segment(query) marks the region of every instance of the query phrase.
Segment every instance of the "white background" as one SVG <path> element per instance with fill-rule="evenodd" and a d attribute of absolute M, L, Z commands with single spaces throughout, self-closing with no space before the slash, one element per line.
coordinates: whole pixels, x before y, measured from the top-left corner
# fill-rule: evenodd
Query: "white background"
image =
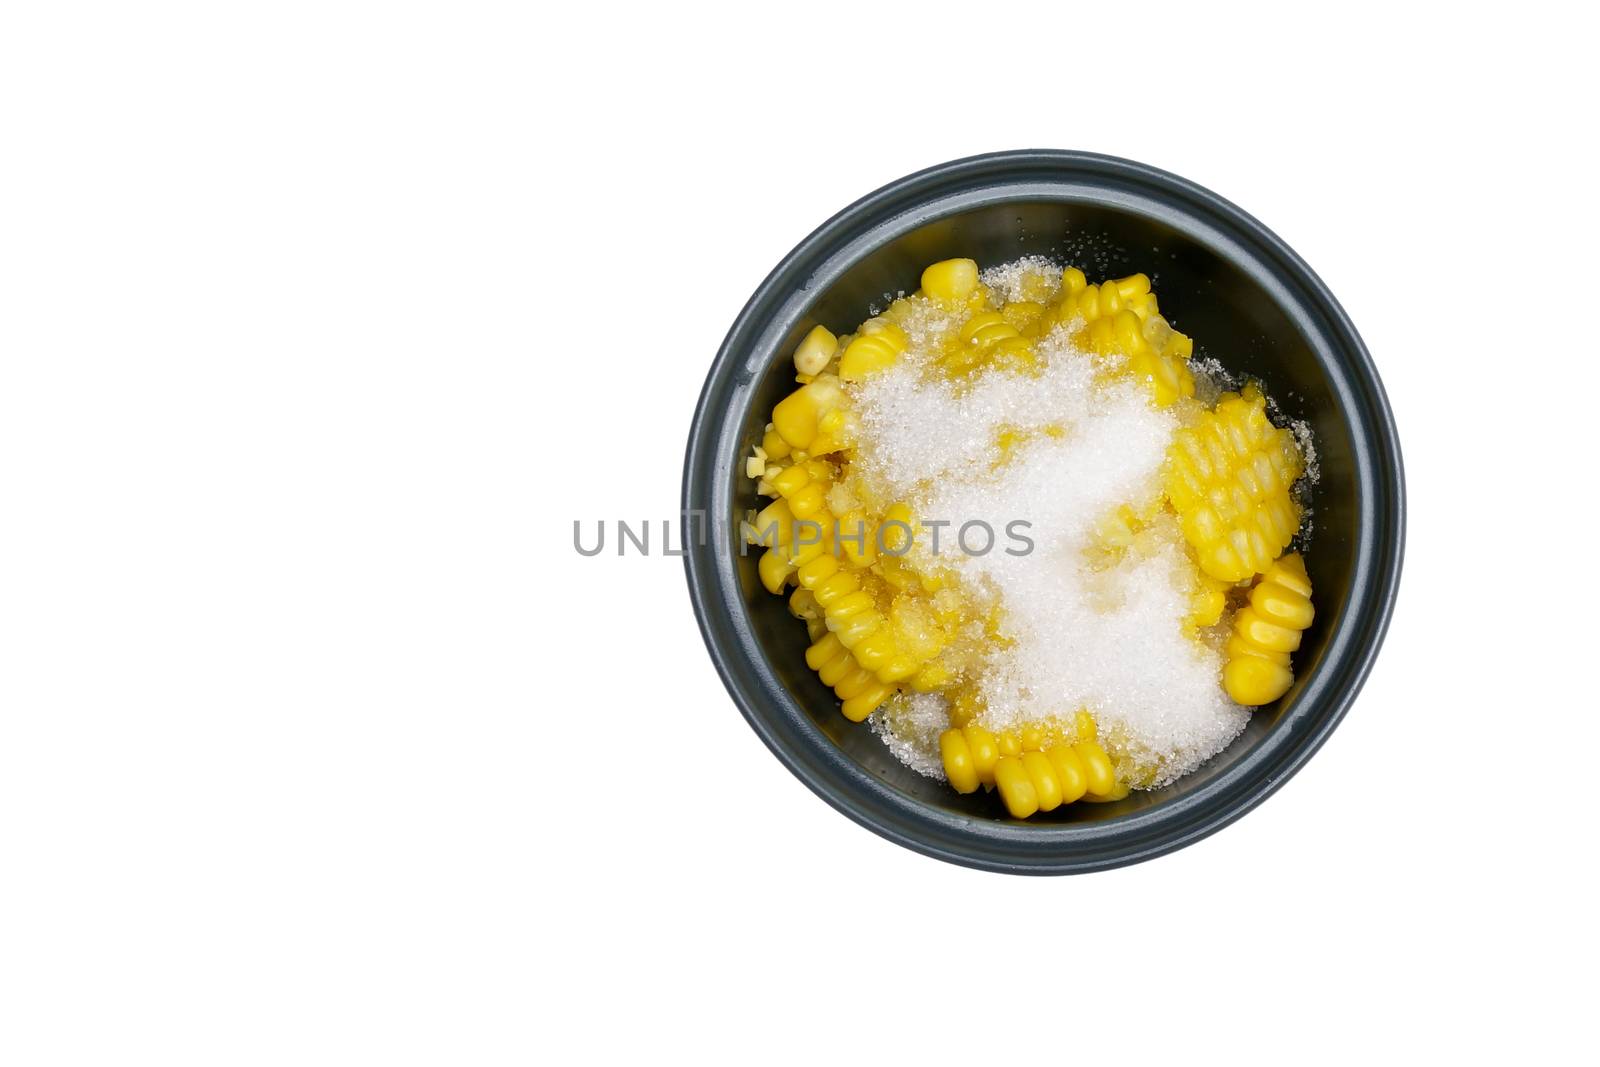
<path fill-rule="evenodd" d="M 192 5 L 7 4 L 0 30 L 0 1057 L 6 1064 L 511 1063 L 644 1059 L 1102 1062 L 1579 1059 L 1594 998 L 1594 487 L 1593 54 L 1566 7 L 1259 6 L 808 4 L 769 9 L 198 3 Z M 1099 876 L 1034 881 L 962 870 L 900 850 L 833 813 L 769 756 L 724 694 L 693 623 L 679 560 L 576 556 L 571 521 L 672 516 L 689 418 L 711 357 L 748 294 L 791 245 L 847 202 L 906 172 L 980 150 L 1070 146 L 1129 156 L 1188 176 L 1255 213 L 1312 263 L 1362 330 L 1388 386 L 1405 447 L 1411 507 L 1406 575 L 1387 648 L 1347 721 L 1292 783 L 1237 825 L 1175 856 Z"/>

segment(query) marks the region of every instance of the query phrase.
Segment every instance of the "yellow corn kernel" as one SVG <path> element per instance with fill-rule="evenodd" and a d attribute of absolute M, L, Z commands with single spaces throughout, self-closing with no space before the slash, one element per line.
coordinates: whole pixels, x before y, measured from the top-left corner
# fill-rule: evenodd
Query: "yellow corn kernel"
<path fill-rule="evenodd" d="M 873 608 L 849 614 L 834 613 L 826 618 L 826 625 L 838 635 L 841 641 L 845 646 L 854 650 L 865 640 L 872 637 L 884 629 L 882 615 Z M 881 665 L 870 668 L 875 671 L 883 668 Z"/>
<path fill-rule="evenodd" d="M 794 569 L 786 552 L 779 548 L 772 548 L 763 553 L 758 561 L 757 568 L 760 580 L 769 593 L 777 594 L 782 591 L 790 574 Z"/>
<path fill-rule="evenodd" d="M 831 518 L 828 514 L 826 506 L 826 484 L 813 482 L 787 498 L 792 512 L 797 520 L 801 519 L 820 523 L 825 527 L 831 524 Z"/>
<path fill-rule="evenodd" d="M 913 657 L 900 654 L 894 657 L 883 667 L 877 672 L 879 679 L 886 683 L 898 682 L 909 678 L 916 673 L 920 666 L 920 662 Z"/>
<path fill-rule="evenodd" d="M 788 458 L 792 453 L 791 447 L 773 427 L 769 426 L 762 439 L 761 448 L 764 453 L 764 458 L 769 461 L 779 461 Z"/>
<path fill-rule="evenodd" d="M 818 619 L 824 617 L 821 607 L 816 601 L 814 595 L 810 590 L 803 588 L 796 588 L 790 597 L 789 602 L 790 611 L 795 617 L 807 620 Z"/>
<path fill-rule="evenodd" d="M 1071 744 L 1059 744 L 1046 749 L 1045 754 L 1052 764 L 1063 803 L 1072 803 L 1084 796 L 1088 788 L 1089 770 Z"/>
<path fill-rule="evenodd" d="M 940 737 L 941 760 L 949 783 L 957 792 L 964 794 L 975 792 L 981 784 L 973 757 L 963 730 L 952 729 L 943 732 Z"/>
<path fill-rule="evenodd" d="M 1261 706 L 1276 700 L 1285 693 L 1293 682 L 1293 674 L 1290 668 L 1264 658 L 1249 655 L 1227 660 L 1223 670 L 1223 684 L 1231 700 L 1245 706 Z"/>
<path fill-rule="evenodd" d="M 981 311 L 971 316 L 962 327 L 959 334 L 962 345 L 940 359 L 940 365 L 951 375 L 965 374 L 986 366 L 992 366 L 1015 370 L 1033 366 L 1035 362 L 1031 343 L 997 311 Z"/>
<path fill-rule="evenodd" d="M 839 560 L 831 554 L 824 554 L 799 567 L 798 576 L 801 586 L 813 591 L 840 570 Z"/>
<path fill-rule="evenodd" d="M 880 328 L 868 333 L 866 329 L 852 340 L 840 359 L 840 378 L 846 381 L 857 381 L 892 365 L 909 345 L 909 340 L 900 328 L 890 323 L 880 323 Z"/>
<path fill-rule="evenodd" d="M 1018 757 L 1006 756 L 998 761 L 994 772 L 995 780 L 1005 806 L 1014 818 L 1026 818 L 1040 809 L 1040 800 L 1036 786 L 1030 774 L 1030 769 Z"/>
<path fill-rule="evenodd" d="M 1301 557 L 1294 552 L 1272 563 L 1251 590 L 1249 604 L 1236 612 L 1233 632 L 1226 646 L 1228 658 L 1223 671 L 1224 687 L 1231 699 L 1244 706 L 1259 706 L 1279 699 L 1293 683 L 1290 654 L 1299 648 L 1303 631 L 1312 624 L 1315 612 L 1310 598 L 1311 584 Z"/>
<path fill-rule="evenodd" d="M 864 720 L 893 693 L 893 687 L 882 684 L 876 684 L 857 695 L 844 700 L 841 707 L 842 714 L 851 721 L 860 722 Z"/>
<path fill-rule="evenodd" d="M 833 468 L 827 460 L 816 458 L 810 458 L 799 463 L 806 471 L 812 480 L 824 482 L 831 480 L 833 473 Z"/>
<path fill-rule="evenodd" d="M 827 526 L 823 523 L 812 520 L 797 520 L 796 535 L 794 541 L 787 547 L 789 562 L 797 569 L 821 556 L 832 552 L 833 547 Z"/>
<path fill-rule="evenodd" d="M 1151 292 L 1151 284 L 1149 278 L 1141 272 L 1112 282 L 1111 283 L 1123 300 L 1127 301 L 1141 294 L 1147 294 Z"/>
<path fill-rule="evenodd" d="M 989 731 L 979 726 L 969 726 L 945 731 L 940 736 L 941 753 L 947 776 L 958 792 L 967 793 L 975 791 L 979 785 L 991 787 L 995 784 L 994 769 L 1000 758 L 997 738 Z"/>
<path fill-rule="evenodd" d="M 1086 792 L 1081 799 L 1086 802 L 1097 803 L 1112 802 L 1123 799 L 1131 793 L 1131 787 L 1126 783 L 1118 782 L 1107 793 Z"/>
<path fill-rule="evenodd" d="M 1091 535 L 1096 546 L 1115 555 L 1119 554 L 1118 550 L 1126 549 L 1133 545 L 1138 534 L 1144 526 L 1144 519 L 1135 508 L 1127 504 L 1122 504 L 1108 511 L 1098 518 L 1091 529 Z"/>
<path fill-rule="evenodd" d="M 813 455 L 822 454 L 825 450 L 816 447 L 818 435 L 818 421 L 824 416 L 839 409 L 846 401 L 838 378 L 828 374 L 822 374 L 793 392 L 778 403 L 773 410 L 773 426 L 779 436 L 794 450 L 806 451 Z"/>
<path fill-rule="evenodd" d="M 1164 475 L 1166 494 L 1179 515 L 1185 539 L 1193 546 L 1203 571 L 1226 582 L 1239 582 L 1265 570 L 1291 541 L 1299 525 L 1299 511 L 1289 491 L 1302 470 L 1300 453 L 1290 432 L 1273 426 L 1265 415 L 1265 402 L 1260 393 L 1250 388 L 1242 395 L 1226 394 L 1211 412 L 1203 414 L 1195 426 L 1178 432 L 1169 450 Z"/>
<path fill-rule="evenodd" d="M 860 590 L 839 598 L 826 606 L 826 613 L 829 620 L 840 620 L 861 612 L 873 610 L 875 605 L 874 598 L 869 594 Z"/>
<path fill-rule="evenodd" d="M 1189 600 L 1190 611 L 1183 621 L 1183 631 L 1193 638 L 1199 629 L 1217 625 L 1227 605 L 1227 592 L 1231 585 L 1202 572 L 1197 573 L 1197 582 Z"/>
<path fill-rule="evenodd" d="M 879 684 L 873 674 L 857 666 L 838 681 L 834 686 L 836 694 L 843 700 L 853 699 L 869 689 L 877 687 Z"/>
<path fill-rule="evenodd" d="M 902 556 L 912 547 L 915 529 L 912 512 L 908 504 L 896 503 L 886 510 L 878 535 L 881 539 L 883 551 L 892 556 Z"/>
<path fill-rule="evenodd" d="M 897 557 L 881 555 L 873 568 L 890 587 L 898 591 L 912 590 L 918 583 L 916 573 Z"/>
<path fill-rule="evenodd" d="M 1044 303 L 1031 301 L 1008 302 L 1000 308 L 1000 313 L 1006 323 L 1018 331 L 1020 335 L 1026 338 L 1036 338 L 1041 334 L 1042 330 L 1050 325 L 1049 310 Z"/>
<path fill-rule="evenodd" d="M 948 665 L 935 660 L 926 664 L 914 675 L 910 678 L 910 686 L 914 691 L 923 693 L 943 691 L 955 682 L 956 675 Z"/>
<path fill-rule="evenodd" d="M 841 572 L 811 587 L 818 602 L 826 609 L 835 601 L 859 590 L 859 581 L 851 574 Z"/>
<path fill-rule="evenodd" d="M 1017 336 L 1017 331 L 1007 323 L 999 312 L 987 311 L 972 315 L 961 328 L 959 335 L 962 341 L 971 345 L 984 346 L 1005 338 Z"/>
<path fill-rule="evenodd" d="M 875 529 L 863 510 L 855 510 L 838 517 L 838 532 L 834 537 L 843 560 L 848 566 L 859 569 L 867 568 L 877 561 Z"/>
<path fill-rule="evenodd" d="M 817 672 L 823 683 L 831 688 L 836 686 L 850 676 L 859 668 L 846 649 L 822 665 Z"/>
<path fill-rule="evenodd" d="M 922 290 L 931 298 L 948 305 L 959 305 L 966 302 L 978 285 L 978 267 L 975 261 L 968 259 L 951 259 L 935 263 L 926 268 L 921 277 Z"/>
<path fill-rule="evenodd" d="M 1245 644 L 1267 651 L 1289 653 L 1298 649 L 1300 641 L 1300 630 L 1280 625 L 1262 617 L 1252 606 L 1245 606 L 1236 613 L 1234 623 L 1235 632 Z"/>
<path fill-rule="evenodd" d="M 861 588 L 861 579 L 848 571 L 838 568 L 838 557 L 818 557 L 812 563 L 822 563 L 822 560 L 828 560 L 835 566 L 829 576 L 808 586 L 824 609 L 840 597 L 846 597 Z"/>
<path fill-rule="evenodd" d="M 1290 666 L 1292 656 L 1286 651 L 1265 649 L 1246 640 L 1235 631 L 1230 633 L 1225 646 L 1225 651 L 1228 658 L 1255 657 L 1270 661 L 1286 668 Z"/>
<path fill-rule="evenodd" d="M 814 376 L 822 373 L 837 352 L 839 339 L 822 325 L 817 325 L 810 331 L 796 348 L 793 358 L 794 365 L 799 373 Z"/>
<path fill-rule="evenodd" d="M 842 653 L 846 651 L 836 635 L 830 632 L 823 636 L 807 649 L 805 656 L 808 667 L 815 671 L 820 671 L 825 664 L 836 658 Z"/>
<path fill-rule="evenodd" d="M 1035 791 L 1034 799 L 1039 809 L 1045 811 L 1051 811 L 1062 803 L 1063 793 L 1055 775 L 1053 762 L 1040 751 L 1025 751 L 1021 757 L 1021 763 Z"/>
<path fill-rule="evenodd" d="M 746 527 L 746 540 L 752 544 L 762 544 L 770 548 L 786 546 L 792 538 L 794 517 L 786 500 L 779 498 L 758 512 Z"/>
<path fill-rule="evenodd" d="M 881 681 L 888 683 L 906 682 L 910 685 L 910 680 L 922 670 L 926 661 L 923 657 L 907 652 L 897 644 L 895 653 L 888 661 L 878 668 L 877 674 Z"/>
<path fill-rule="evenodd" d="M 1297 594 L 1307 601 L 1305 608 L 1305 622 L 1300 628 L 1307 628 L 1312 620 L 1309 601 L 1312 595 L 1312 586 L 1303 557 L 1298 553 L 1290 553 L 1279 558 L 1269 570 L 1263 583 L 1269 582 L 1275 587 L 1274 596 L 1286 592 Z M 1258 604 L 1266 614 L 1274 614 L 1265 610 L 1263 605 Z"/>
<path fill-rule="evenodd" d="M 1107 752 L 1095 741 L 1081 741 L 1073 746 L 1075 752 L 1083 762 L 1087 775 L 1087 787 L 1089 792 L 1104 795 L 1109 793 L 1117 786 L 1113 766 Z"/>
<path fill-rule="evenodd" d="M 863 667 L 875 672 L 888 666 L 898 653 L 891 630 L 885 627 L 880 627 L 856 642 L 852 650 Z"/>
<path fill-rule="evenodd" d="M 853 446 L 858 426 L 857 416 L 847 407 L 840 407 L 823 413 L 818 417 L 817 432 L 810 449 L 813 455 L 827 455 Z"/>
<path fill-rule="evenodd" d="M 786 498 L 791 496 L 796 492 L 810 483 L 812 479 L 804 463 L 787 468 L 772 476 L 769 481 L 780 494 Z"/>
<path fill-rule="evenodd" d="M 846 650 L 840 655 L 826 662 L 817 672 L 822 682 L 831 688 L 850 675 L 858 666 Z"/>
<path fill-rule="evenodd" d="M 1316 616 L 1311 601 L 1312 588 L 1304 560 L 1297 551 L 1280 557 L 1264 572 L 1250 592 L 1251 605 L 1262 617 L 1274 620 L 1280 624 L 1302 630 L 1308 628 Z"/>

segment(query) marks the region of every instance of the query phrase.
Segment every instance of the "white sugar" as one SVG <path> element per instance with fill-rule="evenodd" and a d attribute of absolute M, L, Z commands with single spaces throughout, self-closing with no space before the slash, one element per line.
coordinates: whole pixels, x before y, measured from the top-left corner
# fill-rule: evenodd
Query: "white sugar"
<path fill-rule="evenodd" d="M 938 737 L 948 726 L 947 702 L 940 694 L 911 692 L 897 695 L 869 717 L 869 725 L 894 756 L 901 762 L 923 776 L 943 780 L 945 776 L 939 754 Z"/>
<path fill-rule="evenodd" d="M 1198 766 L 1233 740 L 1244 728 L 1250 713 L 1229 701 L 1221 687 L 1219 654 L 1181 634 L 1181 621 L 1188 608 L 1177 551 L 1169 547 L 1154 556 L 1093 576 L 1064 558 L 1002 584 L 1014 645 L 993 658 L 979 685 L 988 706 L 982 721 L 995 730 L 1080 707 L 1091 709 L 1110 748 L 1161 786 Z"/>
<path fill-rule="evenodd" d="M 1308 486 L 1314 486 L 1320 482 L 1320 467 L 1313 433 L 1308 422 L 1304 420 L 1294 420 L 1289 423 L 1289 428 L 1293 434 L 1301 454 L 1304 466 L 1304 477 Z"/>
<path fill-rule="evenodd" d="M 980 271 L 980 280 L 1000 302 L 1014 302 L 1030 299 L 1026 289 L 1029 279 L 1043 276 L 1058 282 L 1062 271 L 1061 265 L 1043 255 L 1022 258 Z"/>
<path fill-rule="evenodd" d="M 854 467 L 888 499 L 907 500 L 920 520 L 947 520 L 940 559 L 955 564 L 966 588 L 999 595 L 1008 647 L 992 647 L 976 682 L 986 704 L 979 722 L 996 729 L 1088 708 L 1094 713 L 1109 748 L 1142 776 L 1141 784 L 1161 785 L 1196 767 L 1239 735 L 1250 714 L 1227 699 L 1220 685 L 1221 655 L 1182 633 L 1182 621 L 1189 610 L 1188 569 L 1175 523 L 1156 526 L 1165 540 L 1106 569 L 1092 570 L 1086 556 L 1095 523 L 1117 506 L 1155 499 L 1165 453 L 1178 424 L 1173 413 L 1153 408 L 1143 388 L 1135 383 L 1095 384 L 1093 362 L 1059 330 L 1036 344 L 1044 366 L 1038 377 L 987 372 L 958 387 L 927 371 L 938 330 L 915 323 L 911 348 L 896 366 L 852 388 L 862 424 Z M 937 763 L 937 705 L 912 698 L 918 713 L 898 709 L 880 729 L 898 758 L 922 771 Z M 998 534 L 998 547 L 981 557 L 955 551 L 955 531 L 971 521 L 985 522 Z M 1025 556 L 1005 553 L 1007 525 L 1027 521 L 1035 549 Z M 985 272 L 985 285 L 1004 290 L 1010 276 Z M 996 442 L 1003 430 L 1016 436 L 1008 456 Z M 926 547 L 926 531 L 919 531 L 919 552 Z"/>
<path fill-rule="evenodd" d="M 1197 357 L 1189 360 L 1189 366 L 1196 385 L 1195 399 L 1208 408 L 1213 407 L 1220 395 L 1228 391 L 1236 391 L 1239 387 L 1236 377 L 1229 371 L 1214 357 Z"/>
<path fill-rule="evenodd" d="M 927 377 L 915 337 L 911 356 L 865 382 L 855 390 L 866 446 L 857 451 L 856 467 L 891 498 L 902 499 L 914 493 L 918 486 L 938 477 L 980 481 L 1001 458 L 997 438 L 1002 428 L 1028 432 L 1075 421 L 1087 415 L 1094 367 L 1086 357 L 1055 359 L 1039 379 L 1012 374 L 983 373 L 961 389 L 943 377 Z"/>

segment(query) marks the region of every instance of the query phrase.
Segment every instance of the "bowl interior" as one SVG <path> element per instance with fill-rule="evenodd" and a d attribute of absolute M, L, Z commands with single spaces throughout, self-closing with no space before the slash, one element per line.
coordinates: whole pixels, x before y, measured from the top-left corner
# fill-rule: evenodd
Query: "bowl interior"
<path fill-rule="evenodd" d="M 1136 793 L 1117 804 L 1073 804 L 1027 820 L 1030 826 L 1112 819 L 1189 794 L 1248 755 L 1287 713 L 1325 655 L 1340 623 L 1356 565 L 1358 513 L 1351 429 L 1341 394 L 1294 316 L 1270 290 L 1271 280 L 1254 275 L 1217 250 L 1149 215 L 1113 204 L 1019 199 L 973 207 L 910 228 L 849 263 L 823 289 L 802 294 L 788 330 L 774 334 L 755 375 L 730 466 L 759 442 L 774 404 L 795 387 L 790 354 L 807 331 L 818 322 L 837 333 L 848 332 L 898 294 L 914 291 L 926 264 L 950 257 L 971 257 L 986 267 L 1027 255 L 1043 255 L 1082 268 L 1092 281 L 1140 272 L 1150 275 L 1164 315 L 1195 340 L 1196 359 L 1215 357 L 1234 375 L 1259 380 L 1285 419 L 1304 419 L 1312 429 L 1320 478 L 1311 493 L 1310 529 L 1300 537 L 1315 591 L 1317 617 L 1295 658 L 1296 684 L 1281 701 L 1255 712 L 1245 734 L 1209 764 L 1163 791 Z M 888 787 L 922 804 L 966 817 L 1011 822 L 995 797 L 980 792 L 966 797 L 897 763 L 867 726 L 844 720 L 834 696 L 804 664 L 805 628 L 787 612 L 784 598 L 767 594 L 757 578 L 754 552 L 738 561 L 738 578 L 750 632 L 776 677 L 838 750 Z M 765 503 L 747 478 L 732 481 L 731 522 Z"/>

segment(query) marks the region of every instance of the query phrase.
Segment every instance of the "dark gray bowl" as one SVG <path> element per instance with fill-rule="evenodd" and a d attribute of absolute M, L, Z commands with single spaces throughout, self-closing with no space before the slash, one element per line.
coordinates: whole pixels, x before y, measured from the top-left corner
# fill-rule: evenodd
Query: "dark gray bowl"
<path fill-rule="evenodd" d="M 1272 793 L 1314 753 L 1351 705 L 1378 651 L 1395 599 L 1403 559 L 1404 487 L 1398 439 L 1380 380 L 1357 333 L 1331 294 L 1294 252 L 1250 215 L 1188 181 L 1138 163 L 1081 152 L 1031 150 L 991 154 L 947 163 L 898 180 L 848 207 L 807 237 L 761 284 L 736 321 L 712 364 L 690 431 L 683 492 L 685 513 L 704 516 L 711 536 L 691 539 L 685 559 L 691 599 L 708 648 L 735 703 L 777 757 L 826 802 L 884 837 L 934 857 L 985 869 L 1022 873 L 1077 873 L 1137 862 L 1180 848 L 1230 823 Z M 1308 420 L 1315 434 L 1321 471 L 1306 558 L 1316 591 L 1317 619 L 1295 659 L 1296 684 L 1280 702 L 1256 712 L 1244 736 L 1210 763 L 1173 786 L 1106 805 L 1076 804 L 1024 822 L 1009 819 L 992 795 L 962 796 L 897 764 L 866 727 L 844 721 L 835 698 L 804 664 L 805 632 L 779 598 L 766 593 L 728 530 L 759 499 L 742 472 L 742 459 L 759 440 L 773 404 L 793 387 L 791 350 L 815 323 L 846 333 L 888 294 L 913 291 L 926 264 L 959 255 L 990 265 L 1026 254 L 1046 254 L 1076 262 L 1094 278 L 1144 271 L 1153 278 L 1164 314 L 1196 340 L 1197 356 L 1218 355 L 1229 369 L 1261 380 L 1289 417 Z"/>

